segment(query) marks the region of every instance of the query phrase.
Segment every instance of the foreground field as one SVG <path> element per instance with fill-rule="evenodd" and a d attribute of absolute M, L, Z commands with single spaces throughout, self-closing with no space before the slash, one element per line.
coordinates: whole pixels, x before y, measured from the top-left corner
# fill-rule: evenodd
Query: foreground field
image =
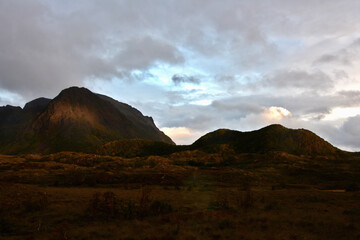
<path fill-rule="evenodd" d="M 230 163 L 215 156 L 201 156 L 196 153 L 186 153 L 163 157 L 148 157 L 129 159 L 72 153 L 61 153 L 47 156 L 27 155 L 15 157 L 0 156 L 0 239 L 360 239 L 360 194 L 358 187 L 360 176 L 358 159 L 310 159 L 281 154 L 255 155 L 247 155 L 241 156 Z M 202 161 L 189 160 L 193 156 Z"/>

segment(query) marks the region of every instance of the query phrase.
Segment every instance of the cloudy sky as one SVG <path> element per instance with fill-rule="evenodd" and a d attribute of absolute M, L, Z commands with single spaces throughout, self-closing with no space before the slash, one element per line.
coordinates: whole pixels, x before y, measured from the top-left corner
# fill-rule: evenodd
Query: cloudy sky
<path fill-rule="evenodd" d="M 95 92 L 105 94 L 136 107 L 146 115 L 152 116 L 158 126 L 179 144 L 190 144 L 201 135 L 219 128 L 228 128 L 244 131 L 257 129 L 272 123 L 280 123 L 287 127 L 310 129 L 336 146 L 349 150 L 360 150 L 360 1 L 355 0 L 201 0 L 43 0 L 0 0 L 0 105 L 23 105 L 28 101 L 41 96 L 53 98 L 63 89 L 72 86 L 84 86 Z"/>

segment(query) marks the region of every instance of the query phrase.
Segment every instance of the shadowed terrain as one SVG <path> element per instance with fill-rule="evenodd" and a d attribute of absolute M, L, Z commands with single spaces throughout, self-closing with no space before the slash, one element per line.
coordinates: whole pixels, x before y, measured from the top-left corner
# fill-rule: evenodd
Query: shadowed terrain
<path fill-rule="evenodd" d="M 263 153 L 271 151 L 279 151 L 297 155 L 329 155 L 340 154 L 342 151 L 333 146 L 315 134 L 308 130 L 304 129 L 289 129 L 277 124 L 274 124 L 255 131 L 247 132 L 241 132 L 232 130 L 222 129 L 209 133 L 197 140 L 192 146 L 194 148 L 200 148 L 209 151 L 213 151 L 218 148 L 219 145 L 226 145 L 232 149 L 237 153 Z"/>
<path fill-rule="evenodd" d="M 328 156 L 304 157 L 278 152 L 227 155 L 221 152 L 207 153 L 200 150 L 186 150 L 168 155 L 125 158 L 120 157 L 68 152 L 45 155 L 0 156 L 0 239 L 269 239 L 358 239 L 360 235 L 359 181 L 360 177 L 360 157 L 339 158 Z"/>

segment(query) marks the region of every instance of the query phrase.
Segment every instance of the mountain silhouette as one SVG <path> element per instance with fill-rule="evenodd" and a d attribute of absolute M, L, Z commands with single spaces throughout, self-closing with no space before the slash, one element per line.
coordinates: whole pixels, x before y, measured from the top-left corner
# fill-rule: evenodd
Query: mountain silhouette
<path fill-rule="evenodd" d="M 29 153 L 50 153 L 64 151 L 71 151 L 123 156 L 165 155 L 184 150 L 200 150 L 206 152 L 215 152 L 227 149 L 235 153 L 264 153 L 274 151 L 284 152 L 297 155 L 331 155 L 344 153 L 309 130 L 301 129 L 289 129 L 277 124 L 271 125 L 255 131 L 246 132 L 224 129 L 220 129 L 202 136 L 190 146 L 175 146 L 173 141 L 156 127 L 152 118 L 145 116 L 139 111 L 127 104 L 119 102 L 107 96 L 94 93 L 85 88 L 71 87 L 62 91 L 53 99 L 39 98 L 27 103 L 23 108 L 8 105 L 0 108 L 0 153 L 6 154 Z"/>
<path fill-rule="evenodd" d="M 309 130 L 303 129 L 290 129 L 278 124 L 274 124 L 255 131 L 243 132 L 225 129 L 220 129 L 205 135 L 200 138 L 191 145 L 191 149 L 201 149 L 209 152 L 216 151 L 222 145 L 226 145 L 238 153 L 264 153 L 272 151 L 278 151 L 298 155 L 331 155 L 343 152 Z"/>
<path fill-rule="evenodd" d="M 191 156 L 200 152 L 204 154 L 209 153 L 219 153 L 234 156 L 234 154 L 249 153 L 253 153 L 264 154 L 272 152 L 281 152 L 294 155 L 315 156 L 331 156 L 338 155 L 344 156 L 345 152 L 333 146 L 329 143 L 309 130 L 301 129 L 290 129 L 281 125 L 275 124 L 263 128 L 258 130 L 247 132 L 243 132 L 226 129 L 220 129 L 209 133 L 201 137 L 191 145 L 171 145 L 166 143 L 147 140 L 136 139 L 115 141 L 107 143 L 97 148 L 96 153 L 102 155 L 120 156 L 125 158 L 158 155 L 156 156 L 169 155 L 176 152 L 181 152 L 185 151 L 187 155 Z"/>
<path fill-rule="evenodd" d="M 72 87 L 61 91 L 60 94 L 53 99 L 40 98 L 32 101 L 26 104 L 22 110 L 20 107 L 6 106 L 0 108 L 0 152 L 5 153 L 20 153 L 35 152 L 46 153 L 64 151 L 94 152 L 96 147 L 115 140 L 140 138 L 174 144 L 172 140 L 156 127 L 151 117 L 144 116 L 137 110 L 126 104 L 121 103 L 106 96 L 96 94 L 85 88 Z"/>

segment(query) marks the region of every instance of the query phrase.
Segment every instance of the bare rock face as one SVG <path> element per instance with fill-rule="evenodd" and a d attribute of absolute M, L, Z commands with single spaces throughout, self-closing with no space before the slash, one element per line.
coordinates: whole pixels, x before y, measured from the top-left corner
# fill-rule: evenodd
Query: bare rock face
<path fill-rule="evenodd" d="M 0 108 L 0 153 L 26 153 L 30 152 L 45 153 L 64 151 L 94 152 L 96 147 L 111 141 L 125 139 L 133 139 L 137 138 L 157 141 L 174 144 L 172 140 L 157 128 L 151 118 L 142 115 L 141 112 L 124 103 L 121 103 L 109 97 L 96 94 L 85 88 L 72 87 L 62 91 L 58 96 L 51 100 L 50 99 L 40 98 L 27 103 L 23 109 L 9 106 Z"/>

